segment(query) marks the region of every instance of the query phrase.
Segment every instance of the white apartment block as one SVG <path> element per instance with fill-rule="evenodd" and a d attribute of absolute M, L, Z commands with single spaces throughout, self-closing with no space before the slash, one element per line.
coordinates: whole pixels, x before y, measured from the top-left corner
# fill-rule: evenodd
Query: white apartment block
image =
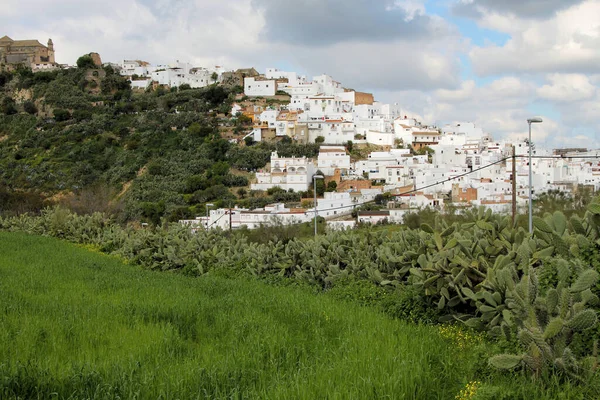
<path fill-rule="evenodd" d="M 312 119 L 308 121 L 309 137 L 309 142 L 314 143 L 319 136 L 323 137 L 326 144 L 344 144 L 354 139 L 355 132 L 353 124 L 350 122 L 345 121 L 341 119 Z"/>
<path fill-rule="evenodd" d="M 291 189 L 297 192 L 309 190 L 312 181 L 312 177 L 315 173 L 316 169 L 312 159 L 291 157 L 292 158 L 283 158 L 278 156 L 277 152 L 271 153 L 271 165 L 270 172 L 260 172 L 256 174 L 257 182 L 250 185 L 252 190 L 267 190 L 274 187 L 279 187 L 287 191 Z"/>

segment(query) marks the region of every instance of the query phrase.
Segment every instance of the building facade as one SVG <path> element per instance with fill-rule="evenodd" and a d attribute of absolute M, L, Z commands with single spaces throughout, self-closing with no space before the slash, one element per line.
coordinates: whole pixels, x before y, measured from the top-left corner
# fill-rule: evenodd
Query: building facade
<path fill-rule="evenodd" d="M 49 39 L 46 47 L 37 40 L 14 40 L 7 36 L 3 36 L 0 40 L 0 64 L 10 68 L 19 65 L 24 65 L 36 69 L 45 69 L 49 66 L 55 66 L 55 59 L 54 46 L 51 38 Z"/>

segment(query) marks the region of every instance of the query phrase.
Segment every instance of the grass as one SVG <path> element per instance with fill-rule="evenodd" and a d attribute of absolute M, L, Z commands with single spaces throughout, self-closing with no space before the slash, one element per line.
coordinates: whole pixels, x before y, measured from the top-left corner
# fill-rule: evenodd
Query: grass
<path fill-rule="evenodd" d="M 309 399 L 452 399 L 481 373 L 482 358 L 481 345 L 464 339 L 459 331 L 449 335 L 436 327 L 408 325 L 388 318 L 372 309 L 339 301 L 301 288 L 268 286 L 262 282 L 213 276 L 193 278 L 167 273 L 145 271 L 112 258 L 55 239 L 0 232 L 0 398 L 85 398 L 218 399 L 222 398 Z M 508 376 L 494 382 L 486 381 L 480 391 L 490 393 L 489 398 L 501 398 L 507 387 L 514 387 L 512 398 L 554 398 L 558 392 L 539 390 L 525 378 Z"/>

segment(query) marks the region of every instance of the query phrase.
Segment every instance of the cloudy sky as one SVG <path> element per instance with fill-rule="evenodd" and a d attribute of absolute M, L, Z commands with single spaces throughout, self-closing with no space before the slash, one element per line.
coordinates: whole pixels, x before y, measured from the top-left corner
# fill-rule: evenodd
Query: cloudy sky
<path fill-rule="evenodd" d="M 473 121 L 498 138 L 518 138 L 527 136 L 527 118 L 536 115 L 544 117 L 544 124 L 534 126 L 534 140 L 547 147 L 579 146 L 600 148 L 600 0 L 220 0 L 103 0 L 2 0 L 0 11 L 1 36 L 6 34 L 14 39 L 37 39 L 45 43 L 50 36 L 55 44 L 58 62 L 73 64 L 79 55 L 93 51 L 101 53 L 103 61 L 118 62 L 123 59 L 142 59 L 157 65 L 175 60 L 188 61 L 201 66 L 221 65 L 231 68 L 255 66 L 260 72 L 270 67 L 301 72 L 309 76 L 327 73 L 350 88 L 373 92 L 378 100 L 401 103 L 409 114 L 439 125 L 456 121 Z"/>

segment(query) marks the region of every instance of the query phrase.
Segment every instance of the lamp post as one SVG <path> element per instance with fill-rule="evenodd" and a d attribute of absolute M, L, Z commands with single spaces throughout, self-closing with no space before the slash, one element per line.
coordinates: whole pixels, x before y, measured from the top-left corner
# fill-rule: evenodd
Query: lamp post
<path fill-rule="evenodd" d="M 324 175 L 315 174 L 317 175 L 313 175 L 314 189 L 314 232 L 315 238 L 317 235 L 317 194 L 316 185 L 317 179 L 324 179 Z"/>
<path fill-rule="evenodd" d="M 207 203 L 205 206 L 206 210 L 206 230 L 208 230 L 209 224 L 209 209 L 215 205 L 211 203 Z"/>
<path fill-rule="evenodd" d="M 531 131 L 531 127 L 532 123 L 541 123 L 543 122 L 542 118 L 538 117 L 534 117 L 527 120 L 529 127 L 529 144 L 528 142 L 529 148 L 529 233 L 531 234 L 533 233 L 532 206 L 532 148 Z"/>

